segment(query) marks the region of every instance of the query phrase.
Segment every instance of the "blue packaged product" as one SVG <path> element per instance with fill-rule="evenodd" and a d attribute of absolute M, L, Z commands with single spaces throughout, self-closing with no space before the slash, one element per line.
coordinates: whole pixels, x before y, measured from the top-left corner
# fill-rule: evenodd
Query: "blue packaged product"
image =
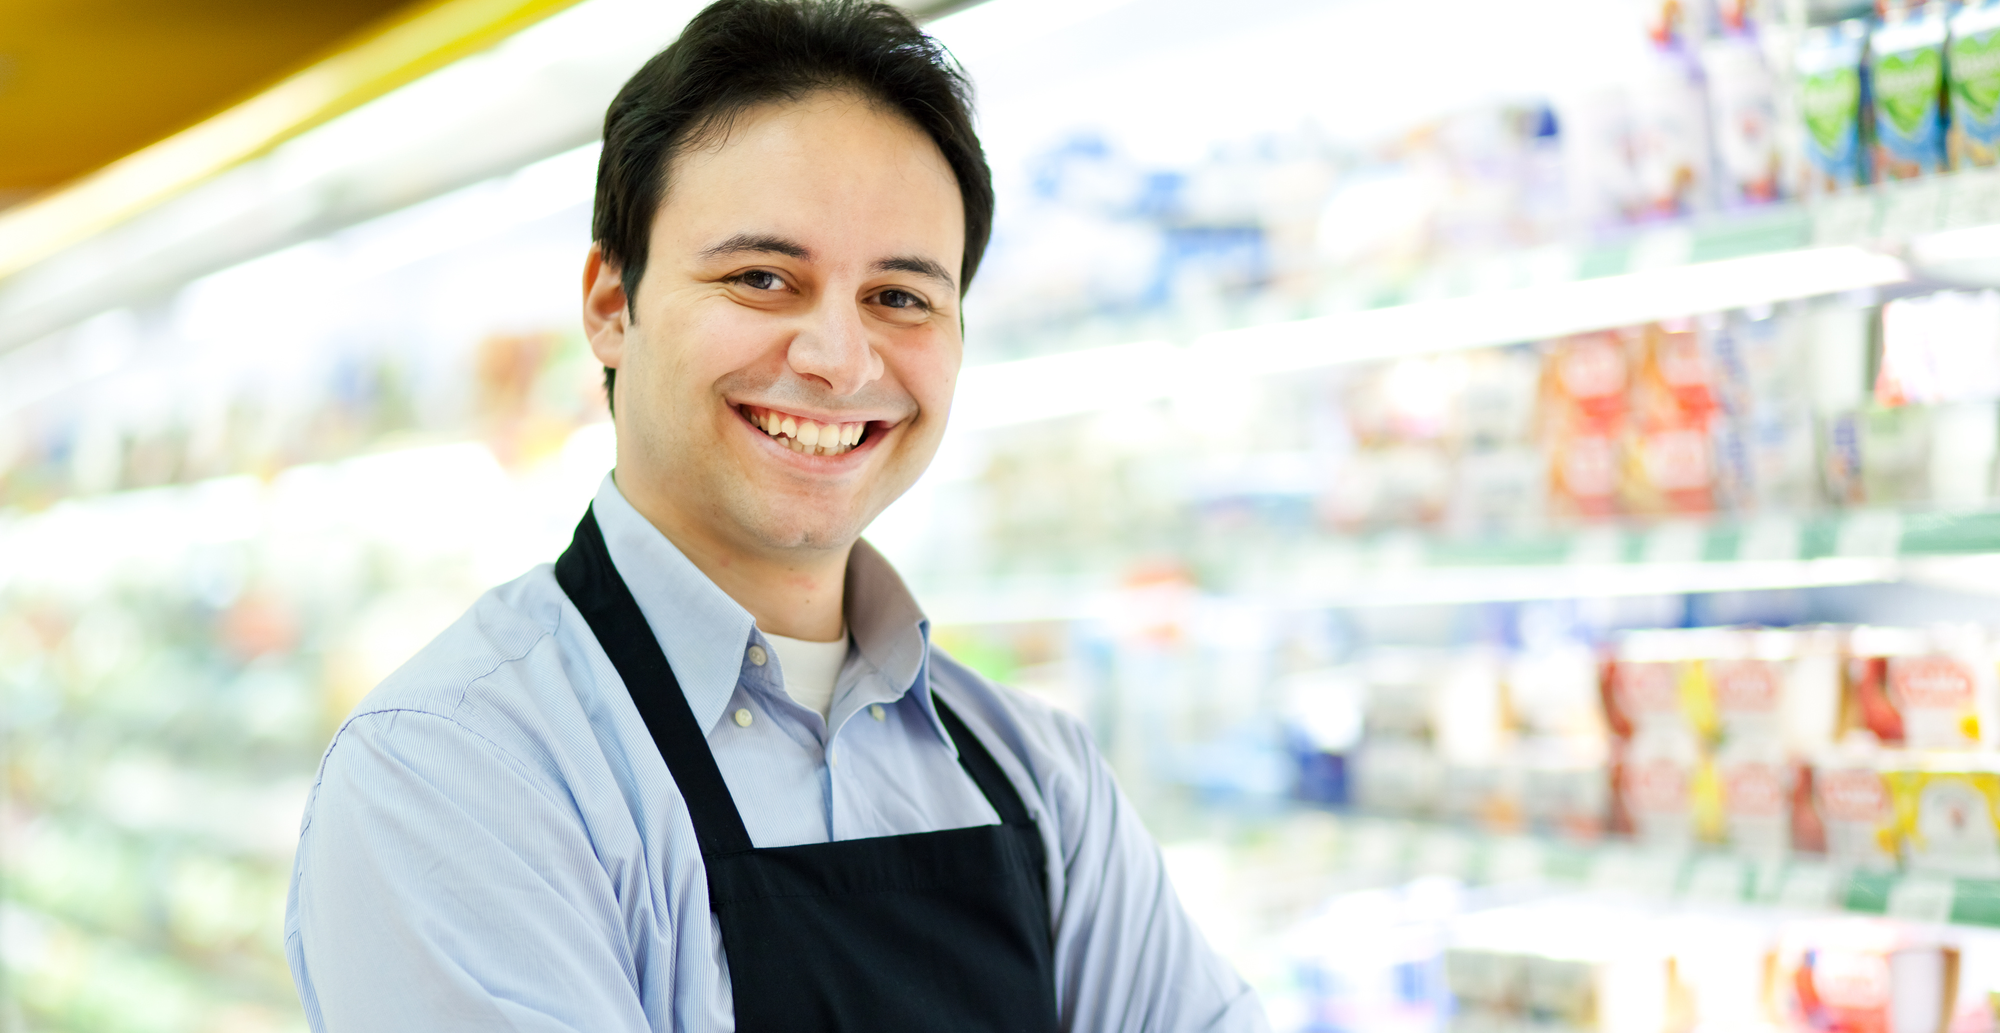
<path fill-rule="evenodd" d="M 1948 29 L 1942 3 L 1933 2 L 1920 7 L 1892 9 L 1872 35 L 1870 62 L 1875 138 L 1875 163 L 1877 174 L 1884 180 L 1914 178 L 1943 171 L 1946 167 L 1945 58 Z"/>
<path fill-rule="evenodd" d="M 1948 54 L 1951 125 L 1948 154 L 1954 168 L 2000 165 L 2000 0 L 1979 0 L 1966 6 L 1950 19 L 1951 37 Z"/>
<path fill-rule="evenodd" d="M 1805 124 L 1805 194 L 1821 194 L 1849 189 L 1868 181 L 1868 156 L 1861 143 L 1864 106 L 1864 55 L 1867 39 L 1866 22 L 1856 19 L 1807 31 L 1795 55 L 1800 106 Z"/>

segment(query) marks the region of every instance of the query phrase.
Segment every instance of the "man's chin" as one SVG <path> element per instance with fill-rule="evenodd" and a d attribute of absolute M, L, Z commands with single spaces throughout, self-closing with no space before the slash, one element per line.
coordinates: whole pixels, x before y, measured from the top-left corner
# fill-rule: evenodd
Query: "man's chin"
<path fill-rule="evenodd" d="M 815 507 L 810 502 L 792 502 L 785 512 L 764 512 L 755 517 L 740 521 L 740 526 L 762 547 L 775 550 L 826 551 L 845 549 L 858 538 L 866 523 L 847 507 L 836 509 Z"/>

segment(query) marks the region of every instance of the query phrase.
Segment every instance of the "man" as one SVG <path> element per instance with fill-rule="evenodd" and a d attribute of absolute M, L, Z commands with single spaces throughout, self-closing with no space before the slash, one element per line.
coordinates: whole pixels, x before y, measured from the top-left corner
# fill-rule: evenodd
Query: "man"
<path fill-rule="evenodd" d="M 608 111 L 583 319 L 612 397 L 619 457 L 562 558 L 494 591 L 358 706 L 329 748 L 304 819 L 287 919 L 287 955 L 314 1030 L 1251 1030 L 1265 1026 L 1257 1001 L 1188 922 L 1152 844 L 1079 724 L 974 674 L 928 644 L 928 623 L 895 574 L 858 534 L 926 468 L 943 431 L 961 356 L 960 299 L 987 241 L 993 195 L 960 77 L 941 50 L 889 6 L 797 0 L 721 0 L 630 81 Z"/>

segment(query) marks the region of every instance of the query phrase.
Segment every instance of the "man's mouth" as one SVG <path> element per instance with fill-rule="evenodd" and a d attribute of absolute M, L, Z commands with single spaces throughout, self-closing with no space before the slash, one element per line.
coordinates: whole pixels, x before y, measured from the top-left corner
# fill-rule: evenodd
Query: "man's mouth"
<path fill-rule="evenodd" d="M 837 456 L 858 447 L 867 435 L 870 424 L 866 422 L 840 423 L 821 423 L 776 410 L 740 404 L 737 409 L 752 425 L 764 431 L 780 444 L 802 454 L 828 456 Z"/>

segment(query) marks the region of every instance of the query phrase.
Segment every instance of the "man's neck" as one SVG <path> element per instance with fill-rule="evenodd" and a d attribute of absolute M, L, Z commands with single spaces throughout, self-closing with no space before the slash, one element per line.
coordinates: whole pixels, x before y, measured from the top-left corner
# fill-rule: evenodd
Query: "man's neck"
<path fill-rule="evenodd" d="M 846 567 L 852 544 L 837 550 L 757 550 L 703 533 L 693 521 L 681 520 L 671 503 L 655 499 L 641 500 L 626 492 L 627 500 L 701 572 L 752 615 L 761 631 L 791 638 L 824 643 L 840 638 L 845 627 L 843 610 Z"/>

